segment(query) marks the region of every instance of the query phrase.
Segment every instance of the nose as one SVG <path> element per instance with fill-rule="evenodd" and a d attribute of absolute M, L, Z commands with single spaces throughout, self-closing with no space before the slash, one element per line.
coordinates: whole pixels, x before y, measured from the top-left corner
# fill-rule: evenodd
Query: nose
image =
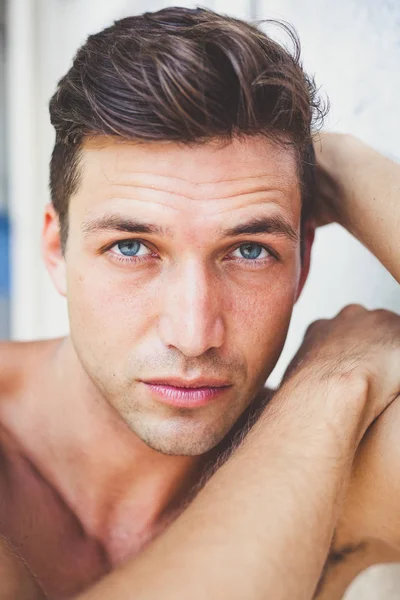
<path fill-rule="evenodd" d="M 221 309 L 222 305 L 217 284 L 212 274 L 207 273 L 205 267 L 191 263 L 178 270 L 173 279 L 166 282 L 164 297 L 161 301 L 162 305 L 161 315 L 159 321 L 159 334 L 162 342 L 167 346 L 172 346 L 179 350 L 188 357 L 196 357 L 201 355 L 211 348 L 217 348 L 223 345 L 225 333 L 225 328 Z"/>

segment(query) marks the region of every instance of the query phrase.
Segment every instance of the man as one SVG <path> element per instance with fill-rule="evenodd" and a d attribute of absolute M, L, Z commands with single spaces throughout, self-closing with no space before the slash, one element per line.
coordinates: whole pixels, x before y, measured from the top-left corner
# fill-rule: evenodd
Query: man
<path fill-rule="evenodd" d="M 51 115 L 57 136 L 51 164 L 52 205 L 46 208 L 43 243 L 45 261 L 58 291 L 67 297 L 71 331 L 68 337 L 51 341 L 2 345 L 2 399 L 0 405 L 2 466 L 0 523 L 4 593 L 13 598 L 67 598 L 84 591 L 108 572 L 115 571 L 83 598 L 310 598 L 317 588 L 320 597 L 338 598 L 356 572 L 382 557 L 396 559 L 400 528 L 388 530 L 397 508 L 390 505 L 393 488 L 385 489 L 389 469 L 397 470 L 389 426 L 398 413 L 395 397 L 399 394 L 400 317 L 383 311 L 374 314 L 352 306 L 332 321 L 313 325 L 282 386 L 267 405 L 268 394 L 263 386 L 282 349 L 294 304 L 307 278 L 314 229 L 312 117 L 318 106 L 313 86 L 294 57 L 251 25 L 204 10 L 169 9 L 123 20 L 87 40 L 51 101 Z M 351 179 L 359 155 L 361 173 L 370 151 L 356 141 L 327 136 L 316 147 L 322 172 L 318 221 L 339 220 L 364 241 L 400 280 L 396 235 L 399 213 L 394 194 L 374 208 L 374 192 Z M 347 554 L 352 557 L 343 570 L 322 572 L 330 546 L 333 561 Z M 378 181 L 399 175 L 371 151 L 371 164 L 379 164 Z M 257 416 L 259 420 L 230 459 L 221 465 Z M 370 489 L 371 475 L 378 489 Z"/>

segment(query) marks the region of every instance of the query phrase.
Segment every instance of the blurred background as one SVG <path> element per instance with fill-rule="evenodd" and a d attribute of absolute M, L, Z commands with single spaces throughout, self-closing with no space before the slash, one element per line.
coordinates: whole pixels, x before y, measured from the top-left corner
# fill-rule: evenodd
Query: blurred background
<path fill-rule="evenodd" d="M 74 53 L 88 35 L 108 25 L 116 18 L 162 8 L 171 4 L 194 7 L 196 2 L 152 0 L 114 0 L 110 2 L 94 0 L 0 0 L 0 337 L 24 340 L 62 335 L 69 331 L 65 301 L 56 294 L 41 261 L 40 240 L 43 206 L 49 200 L 48 183 L 48 164 L 53 142 L 53 132 L 49 122 L 47 105 L 58 80 L 68 69 Z M 298 30 L 302 44 L 304 66 L 315 76 L 323 94 L 331 99 L 331 111 L 326 124 L 327 129 L 352 133 L 395 160 L 400 159 L 400 73 L 400 0 L 212 0 L 200 4 L 218 11 L 249 20 L 275 18 L 287 20 Z M 318 231 L 309 281 L 295 311 L 286 347 L 270 382 L 275 384 L 300 342 L 307 324 L 318 318 L 334 316 L 345 304 L 356 302 L 371 308 L 381 306 L 400 312 L 400 287 L 369 252 L 337 225 L 332 225 Z"/>

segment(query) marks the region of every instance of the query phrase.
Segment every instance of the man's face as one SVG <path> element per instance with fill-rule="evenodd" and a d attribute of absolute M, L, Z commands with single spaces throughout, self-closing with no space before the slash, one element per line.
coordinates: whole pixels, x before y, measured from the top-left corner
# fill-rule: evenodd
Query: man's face
<path fill-rule="evenodd" d="M 261 138 L 238 139 L 224 146 L 215 142 L 191 147 L 168 142 L 138 144 L 99 139 L 84 143 L 81 184 L 70 202 L 68 247 L 65 258 L 66 285 L 72 342 L 83 367 L 99 390 L 134 432 L 151 447 L 166 454 L 195 455 L 207 452 L 222 440 L 265 383 L 282 350 L 293 307 L 304 279 L 299 247 L 301 200 L 294 152 Z M 203 377 L 203 384 L 228 385 L 222 389 L 180 393 L 167 385 L 173 377 L 189 382 Z M 157 387 L 149 387 L 156 379 L 165 383 Z"/>

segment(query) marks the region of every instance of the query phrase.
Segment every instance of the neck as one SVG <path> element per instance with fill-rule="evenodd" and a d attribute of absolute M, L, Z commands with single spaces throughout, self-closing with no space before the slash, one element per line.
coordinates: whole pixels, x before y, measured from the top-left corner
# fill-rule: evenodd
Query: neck
<path fill-rule="evenodd" d="M 94 385 L 82 367 L 69 338 L 50 342 L 42 366 L 37 367 L 24 398 L 24 408 L 17 417 L 24 420 L 18 423 L 19 436 L 27 453 L 44 478 L 55 488 L 80 521 L 87 535 L 94 536 L 107 546 L 123 545 L 124 539 L 135 540 L 141 545 L 160 527 L 174 516 L 200 474 L 205 462 L 205 457 L 166 456 L 151 449 L 131 431 Z"/>

